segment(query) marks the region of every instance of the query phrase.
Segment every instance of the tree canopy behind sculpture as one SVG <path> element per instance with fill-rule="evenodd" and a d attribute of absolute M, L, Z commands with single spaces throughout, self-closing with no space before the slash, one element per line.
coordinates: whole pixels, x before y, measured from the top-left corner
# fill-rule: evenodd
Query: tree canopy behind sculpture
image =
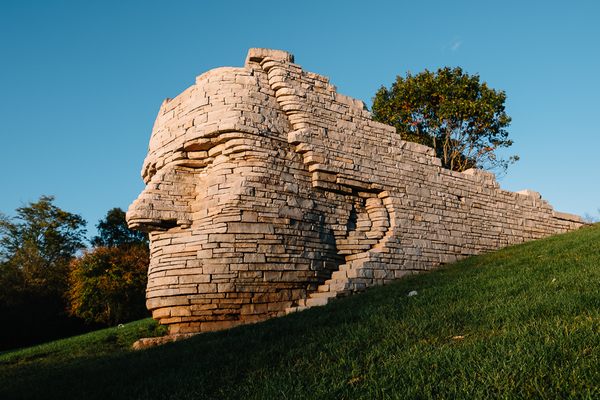
<path fill-rule="evenodd" d="M 116 247 L 135 244 L 148 244 L 148 239 L 145 233 L 129 229 L 126 221 L 125 212 L 119 208 L 112 208 L 107 213 L 105 218 L 99 221 L 100 222 L 96 225 L 99 235 L 92 238 L 91 243 L 94 247 Z"/>
<path fill-rule="evenodd" d="M 518 156 L 511 156 L 504 160 L 498 153 L 498 149 L 510 147 L 513 143 L 508 137 L 507 127 L 511 121 L 505 110 L 506 93 L 488 87 L 485 82 L 480 82 L 479 75 L 468 75 L 458 67 L 452 69 L 445 67 L 433 72 L 427 70 L 415 75 L 408 73 L 406 78 L 399 76 L 389 89 L 382 85 L 373 99 L 373 119 L 394 126 L 401 135 L 404 140 L 420 143 L 432 147 L 446 168 L 461 171 L 474 167 L 491 170 L 496 169 L 505 170 L 512 163 L 518 160 Z"/>
<path fill-rule="evenodd" d="M 70 288 L 67 294 L 69 301 L 69 310 L 72 315 L 79 317 L 90 323 L 99 323 L 112 325 L 150 316 L 145 306 L 145 292 L 149 259 L 149 251 L 147 245 L 139 243 L 112 247 L 98 247 L 72 262 L 70 274 Z"/>
<path fill-rule="evenodd" d="M 99 235 L 94 237 L 91 242 L 94 248 L 72 262 L 69 278 L 70 288 L 67 294 L 69 301 L 69 313 L 83 319 L 89 323 L 99 323 L 111 325 L 149 316 L 145 304 L 145 292 L 149 259 L 148 239 L 145 233 L 130 230 L 127 225 L 124 211 L 119 208 L 111 208 L 97 226 Z"/>

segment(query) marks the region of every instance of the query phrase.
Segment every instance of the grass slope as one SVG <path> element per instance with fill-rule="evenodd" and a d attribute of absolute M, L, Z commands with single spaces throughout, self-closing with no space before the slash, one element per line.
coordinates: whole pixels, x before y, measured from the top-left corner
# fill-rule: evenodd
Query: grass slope
<path fill-rule="evenodd" d="M 129 345 L 137 338 L 154 332 L 153 322 L 148 320 L 0 355 L 0 398 L 161 399 L 241 398 L 246 399 L 362 398 L 600 398 L 600 224 L 572 233 L 509 248 L 490 254 L 471 258 L 433 272 L 409 277 L 389 286 L 371 289 L 364 294 L 336 301 L 329 305 L 259 324 L 195 337 L 189 340 L 139 352 L 129 351 Z M 418 290 L 418 296 L 406 297 L 410 290 Z"/>

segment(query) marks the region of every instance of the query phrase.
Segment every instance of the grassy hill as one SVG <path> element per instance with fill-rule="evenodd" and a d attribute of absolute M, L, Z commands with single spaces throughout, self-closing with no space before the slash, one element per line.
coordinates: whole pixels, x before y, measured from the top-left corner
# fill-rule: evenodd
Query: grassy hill
<path fill-rule="evenodd" d="M 232 398 L 255 399 L 356 398 L 452 398 L 600 398 L 600 228 L 598 224 L 572 233 L 509 248 L 490 254 L 471 258 L 433 272 L 409 277 L 389 286 L 372 289 L 363 294 L 336 301 L 330 305 L 262 323 L 221 332 L 200 335 L 189 340 L 138 352 L 129 351 L 129 347 L 136 338 L 156 334 L 156 327 L 150 319 L 26 349 L 0 354 L 0 399 L 76 398 L 81 399 L 175 399 Z M 419 292 L 417 296 L 406 296 L 412 290 Z"/>

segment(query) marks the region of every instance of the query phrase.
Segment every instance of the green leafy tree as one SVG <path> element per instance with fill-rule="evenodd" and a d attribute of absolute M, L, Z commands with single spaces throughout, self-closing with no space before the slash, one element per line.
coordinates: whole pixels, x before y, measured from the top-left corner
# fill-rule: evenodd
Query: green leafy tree
<path fill-rule="evenodd" d="M 121 208 L 113 208 L 107 212 L 105 218 L 96 225 L 99 235 L 92 238 L 91 243 L 94 247 L 116 247 L 126 245 L 142 243 L 147 245 L 148 239 L 146 234 L 142 232 L 129 229 L 126 220 L 126 214 Z"/>
<path fill-rule="evenodd" d="M 0 214 L 0 326 L 9 327 L 0 331 L 0 348 L 5 348 L 32 343 L 57 337 L 73 332 L 74 324 L 67 316 L 66 311 L 65 294 L 68 288 L 69 265 L 78 250 L 84 247 L 85 221 L 78 215 L 62 210 L 53 204 L 54 198 L 50 196 L 43 196 L 36 202 L 17 208 L 14 219 Z"/>
<path fill-rule="evenodd" d="M 98 247 L 72 262 L 71 268 L 69 297 L 71 314 L 81 318 L 90 323 L 99 323 L 113 325 L 149 316 L 145 304 L 145 291 L 149 258 L 148 247 L 144 244 L 129 244 L 121 247 Z"/>
<path fill-rule="evenodd" d="M 4 268 L 12 268 L 14 274 L 21 276 L 19 280 L 23 286 L 37 291 L 61 296 L 67 290 L 67 279 L 70 261 L 78 250 L 84 247 L 85 233 L 85 220 L 78 215 L 70 213 L 59 208 L 53 204 L 54 198 L 50 196 L 43 196 L 36 202 L 16 209 L 16 217 L 11 219 L 3 215 L 0 218 L 0 259 Z"/>
<path fill-rule="evenodd" d="M 389 89 L 383 86 L 378 91 L 373 100 L 373 119 L 394 126 L 401 135 L 404 140 L 415 142 L 432 147 L 445 168 L 461 171 L 474 167 L 491 170 L 497 169 L 504 170 L 512 163 L 518 160 L 518 156 L 511 156 L 507 159 L 502 159 L 498 153 L 499 149 L 510 147 L 513 143 L 508 137 L 507 128 L 511 121 L 505 110 L 506 93 L 489 88 L 485 82 L 480 82 L 479 75 L 469 75 L 463 72 L 461 68 L 452 68 L 445 67 L 433 72 L 427 71 L 414 75 L 408 73 L 406 77 L 399 76 Z"/>

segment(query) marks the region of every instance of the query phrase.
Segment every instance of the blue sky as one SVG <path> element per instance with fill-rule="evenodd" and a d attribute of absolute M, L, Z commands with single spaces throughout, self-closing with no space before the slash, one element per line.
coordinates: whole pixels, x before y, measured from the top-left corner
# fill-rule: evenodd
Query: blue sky
<path fill-rule="evenodd" d="M 217 66 L 242 66 L 248 47 L 268 47 L 290 50 L 304 69 L 328 76 L 341 93 L 370 102 L 380 85 L 391 85 L 396 75 L 448 66 L 461 66 L 466 72 L 480 75 L 490 86 L 507 92 L 507 110 L 513 121 L 508 131 L 515 143 L 510 152 L 522 157 L 499 182 L 506 190 L 534 189 L 561 211 L 598 216 L 600 205 L 599 167 L 600 131 L 596 119 L 600 102 L 600 2 L 590 1 L 559 2 L 545 1 L 430 1 L 426 2 L 378 1 L 259 1 L 54 1 L 0 0 L 0 105 L 1 181 L 0 212 L 11 215 L 15 209 L 46 194 L 56 196 L 56 205 L 85 217 L 91 235 L 95 225 L 112 206 L 126 209 L 143 187 L 139 173 L 156 113 L 163 99 L 175 96 L 194 82 L 195 76 Z"/>

